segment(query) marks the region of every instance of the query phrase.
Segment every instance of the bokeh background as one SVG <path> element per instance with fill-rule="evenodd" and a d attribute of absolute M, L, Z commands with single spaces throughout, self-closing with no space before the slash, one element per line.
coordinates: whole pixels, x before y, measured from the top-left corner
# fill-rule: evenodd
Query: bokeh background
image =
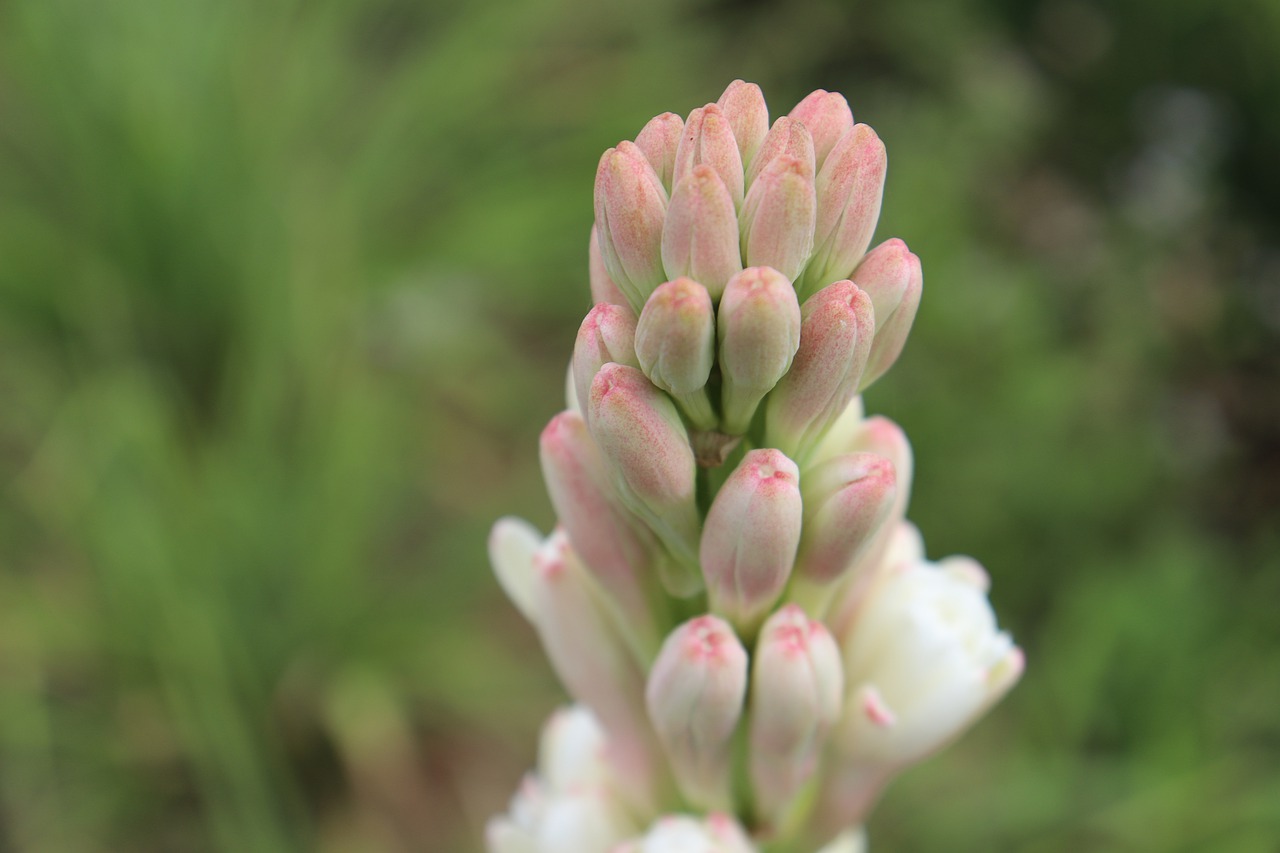
<path fill-rule="evenodd" d="M 505 0 L 110 0 L 8 0 L 0 4 L 0 851 L 470 851 L 533 758 L 538 724 L 563 699 L 529 629 L 497 590 L 483 552 L 491 520 L 509 512 L 551 524 L 535 461 L 537 433 L 561 404 L 563 370 L 587 299 L 586 248 L 596 158 L 660 111 L 689 112 L 738 76 L 761 83 L 777 115 L 817 86 L 840 91 L 887 142 L 891 162 L 880 236 L 903 236 L 925 263 L 925 300 L 902 362 L 868 394 L 869 407 L 903 423 L 918 452 L 913 512 L 934 556 L 971 552 L 991 569 L 997 612 L 1029 653 L 1025 681 L 972 735 L 895 784 L 869 826 L 876 851 L 1273 851 L 1280 848 L 1280 45 L 1280 5 L 1272 0 L 944 0 L 837 2 Z"/>

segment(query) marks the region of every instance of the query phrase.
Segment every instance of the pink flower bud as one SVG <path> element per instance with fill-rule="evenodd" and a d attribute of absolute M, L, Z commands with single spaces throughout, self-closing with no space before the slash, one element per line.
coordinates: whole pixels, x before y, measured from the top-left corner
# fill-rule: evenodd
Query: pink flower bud
<path fill-rule="evenodd" d="M 608 303 L 616 305 L 629 307 L 626 298 L 609 275 L 602 259 L 596 225 L 592 225 L 589 244 L 589 278 L 593 304 Z"/>
<path fill-rule="evenodd" d="M 728 120 L 739 148 L 742 164 L 750 164 L 769 129 L 768 112 L 764 97 L 758 85 L 735 79 L 726 89 L 717 102 Z"/>
<path fill-rule="evenodd" d="M 662 236 L 662 258 L 666 274 L 672 279 L 686 276 L 695 280 L 705 287 L 712 297 L 718 299 L 730 277 L 742 268 L 737 217 L 733 201 L 718 174 L 708 165 L 698 165 L 685 175 L 676 186 L 667 213 Z"/>
<path fill-rule="evenodd" d="M 827 734 L 841 714 L 844 680 L 841 659 L 835 640 L 820 622 L 809 619 L 801 608 L 791 603 L 772 615 L 763 625 L 753 661 L 751 678 L 750 771 L 759 816 L 776 826 L 782 823 L 789 806 L 816 769 Z"/>
<path fill-rule="evenodd" d="M 641 314 L 636 333 L 636 351 L 642 369 L 655 385 L 673 395 L 700 430 L 715 426 L 716 416 L 704 389 L 714 362 L 715 350 L 715 319 L 711 297 L 702 285 L 690 278 L 679 278 L 659 286 L 650 297 Z"/>
<path fill-rule="evenodd" d="M 624 618 L 625 632 L 642 648 L 656 646 L 657 639 L 646 581 L 655 546 L 646 530 L 635 527 L 619 504 L 600 453 L 578 412 L 566 411 L 553 418 L 540 436 L 540 453 L 543 473 L 553 506 L 575 550 L 602 590 Z"/>
<path fill-rule="evenodd" d="M 639 148 L 633 143 L 625 141 L 605 152 L 600 161 L 595 184 L 595 219 L 600 249 L 608 274 L 625 296 L 632 309 L 638 313 L 648 295 L 664 278 L 661 262 L 661 238 L 667 203 L 667 194 L 661 180 Z"/>
<path fill-rule="evenodd" d="M 613 363 L 604 365 L 595 376 L 589 396 L 590 427 L 622 502 L 655 532 L 683 568 L 684 575 L 666 580 L 674 595 L 689 595 L 700 585 L 696 576 L 696 545 L 699 533 L 699 517 L 695 502 L 696 463 L 685 428 L 671 399 L 652 385 L 639 369 Z"/>
<path fill-rule="evenodd" d="M 745 433 L 760 401 L 789 370 L 800 342 L 801 318 L 800 307 L 792 284 L 784 275 L 769 267 L 751 267 L 730 278 L 720 302 L 717 317 L 717 333 L 719 344 L 719 360 L 722 376 L 722 431 L 736 436 Z"/>
<path fill-rule="evenodd" d="M 813 174 L 810 162 L 785 154 L 774 158 L 753 183 L 743 205 L 740 236 L 742 253 L 748 266 L 771 266 L 791 280 L 797 278 L 807 262 L 813 249 L 816 202 Z"/>
<path fill-rule="evenodd" d="M 815 230 L 815 252 L 801 289 L 802 295 L 849 276 L 871 242 L 881 207 L 887 162 L 884 145 L 872 129 L 860 123 L 841 138 L 829 154 L 816 179 L 818 205 Z"/>
<path fill-rule="evenodd" d="M 921 296 L 923 279 L 920 261 L 900 239 L 892 238 L 874 249 L 865 256 L 854 272 L 853 279 L 871 298 L 875 309 L 876 333 L 861 384 L 864 389 L 886 372 L 898 358 L 915 317 Z"/>
<path fill-rule="evenodd" d="M 666 112 L 651 119 L 636 138 L 635 142 L 668 190 L 673 186 L 673 175 L 677 151 L 684 128 L 683 118 L 674 113 Z"/>
<path fill-rule="evenodd" d="M 853 116 L 845 98 L 840 94 L 818 89 L 807 96 L 789 113 L 790 117 L 803 123 L 813 136 L 816 162 L 819 168 L 840 139 L 853 127 Z"/>
<path fill-rule="evenodd" d="M 682 624 L 667 638 L 651 670 L 646 691 L 646 700 L 651 722 L 665 751 L 682 794 L 691 804 L 704 809 L 728 809 L 730 802 L 731 740 L 742 712 L 747 683 L 748 655 L 728 623 L 707 614 Z"/>
<path fill-rule="evenodd" d="M 777 385 L 769 398 L 766 415 L 766 445 L 781 448 L 802 462 L 854 397 L 868 356 L 874 332 L 874 315 L 870 298 L 851 282 L 846 280 L 825 287 L 801 306 L 802 324 L 800 345 L 790 371 Z"/>
<path fill-rule="evenodd" d="M 537 617 L 535 624 L 552 667 L 569 694 L 592 710 L 628 765 L 647 768 L 646 751 L 647 730 L 641 710 L 643 676 L 621 637 L 616 633 L 598 601 L 590 579 L 579 562 L 563 532 L 556 531 L 534 556 L 533 602 Z"/>
<path fill-rule="evenodd" d="M 636 317 L 629 307 L 600 302 L 591 309 L 582 322 L 575 342 L 571 366 L 576 397 L 581 410 L 587 418 L 591 383 L 600 368 L 609 362 L 638 367 L 639 363 L 635 350 Z"/>
<path fill-rule="evenodd" d="M 780 451 L 768 448 L 749 451 L 720 489 L 708 512 L 701 540 L 700 557 L 712 609 L 746 630 L 751 630 L 779 597 L 790 576 L 801 534 L 802 510 L 798 467 Z"/>
<path fill-rule="evenodd" d="M 896 498 L 896 478 L 893 465 L 889 460 L 871 453 L 852 453 L 829 460 L 806 471 L 802 489 L 805 511 L 804 531 L 797 561 L 797 574 L 818 585 L 830 585 L 842 577 L 867 550 L 875 533 L 885 525 Z"/>
<path fill-rule="evenodd" d="M 810 173 L 816 174 L 813 140 L 809 130 L 800 122 L 785 116 L 776 121 L 765 136 L 746 173 L 746 188 L 748 192 L 758 177 L 773 160 L 780 156 L 787 156 L 795 158 L 808 165 Z"/>
<path fill-rule="evenodd" d="M 741 156 L 729 119 L 717 104 L 709 104 L 691 112 L 685 125 L 676 154 L 672 184 L 676 186 L 698 165 L 707 165 L 720 176 L 735 206 L 741 205 L 744 195 L 744 174 Z"/>

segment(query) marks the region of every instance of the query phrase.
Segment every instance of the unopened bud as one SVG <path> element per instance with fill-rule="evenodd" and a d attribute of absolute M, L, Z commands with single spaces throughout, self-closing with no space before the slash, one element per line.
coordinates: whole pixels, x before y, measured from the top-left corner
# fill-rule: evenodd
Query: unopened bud
<path fill-rule="evenodd" d="M 727 622 L 706 614 L 681 625 L 667 638 L 651 670 L 646 691 L 646 702 L 651 722 L 666 752 L 681 792 L 690 803 L 702 809 L 728 809 L 730 801 L 731 740 L 742 712 L 747 683 L 748 654 Z"/>
<path fill-rule="evenodd" d="M 668 190 L 673 187 L 673 175 L 677 151 L 684 128 L 683 119 L 675 113 L 667 112 L 652 118 L 637 136 L 635 142 Z"/>
<path fill-rule="evenodd" d="M 766 444 L 783 449 L 803 464 L 813 448 L 842 413 L 855 395 L 869 352 L 874 332 L 874 315 L 870 298 L 851 282 L 846 280 L 825 287 L 801 306 L 802 324 L 800 345 L 790 371 L 777 385 L 768 399 L 766 417 Z"/>
<path fill-rule="evenodd" d="M 590 236 L 588 257 L 589 261 L 589 280 L 593 304 L 608 303 L 626 307 L 630 309 L 626 298 L 609 275 L 602 258 L 596 226 L 593 224 Z"/>
<path fill-rule="evenodd" d="M 790 113 L 790 117 L 803 123 L 813 136 L 816 163 L 819 168 L 841 137 L 853 127 L 853 116 L 845 98 L 841 94 L 819 89 L 806 96 Z"/>
<path fill-rule="evenodd" d="M 800 307 L 792 284 L 784 275 L 769 267 L 750 267 L 731 278 L 722 296 L 717 315 L 717 333 L 719 345 L 719 363 L 722 374 L 722 431 L 735 435 L 745 434 L 760 401 L 789 370 L 800 342 L 801 318 Z"/>
<path fill-rule="evenodd" d="M 639 368 L 639 361 L 635 352 L 636 317 L 629 307 L 600 302 L 590 310 L 580 326 L 574 346 L 571 368 L 573 375 L 576 398 L 584 417 L 589 417 L 588 406 L 591 384 L 596 374 L 604 364 L 613 362 Z"/>
<path fill-rule="evenodd" d="M 619 504 L 602 457 L 581 416 L 577 412 L 565 411 L 553 418 L 540 436 L 540 455 L 544 479 L 558 518 L 575 550 L 608 599 L 620 611 L 624 633 L 641 650 L 655 648 L 657 639 L 646 582 L 647 570 L 652 564 L 655 545 L 645 531 L 636 528 Z"/>
<path fill-rule="evenodd" d="M 748 266 L 771 266 L 793 281 L 804 268 L 813 250 L 816 203 L 813 174 L 810 162 L 785 154 L 774 158 L 753 183 L 743 204 L 740 234 L 742 254 Z"/>
<path fill-rule="evenodd" d="M 870 244 L 881 208 L 887 163 L 884 145 L 874 131 L 865 124 L 859 124 L 843 136 L 831 151 L 817 176 L 816 183 L 818 203 L 815 231 L 815 252 L 800 289 L 803 296 L 833 281 L 848 278 Z"/>
<path fill-rule="evenodd" d="M 652 384 L 639 369 L 613 363 L 604 365 L 597 373 L 589 394 L 590 430 L 601 450 L 614 485 L 623 503 L 652 529 L 672 553 L 682 571 L 674 577 L 663 578 L 670 592 L 678 597 L 693 593 L 700 585 L 696 573 L 696 553 L 700 522 L 695 502 L 696 462 L 683 424 L 672 400 Z"/>
<path fill-rule="evenodd" d="M 841 715 L 844 679 L 840 654 L 836 642 L 822 623 L 809 618 L 801 608 L 791 603 L 772 615 L 762 627 L 751 669 L 750 770 L 756 805 L 761 816 L 776 827 L 785 821 L 786 812 L 803 785 L 813 775 L 828 732 Z"/>
<path fill-rule="evenodd" d="M 871 298 L 875 309 L 876 327 L 875 336 L 861 384 L 864 389 L 886 372 L 898 358 L 914 320 L 921 298 L 923 279 L 920 261 L 899 238 L 893 238 L 878 246 L 865 256 L 854 271 L 853 279 Z"/>
<path fill-rule="evenodd" d="M 513 517 L 503 517 L 494 524 L 488 539 L 488 550 L 491 564 L 500 585 L 511 601 L 526 619 L 532 623 L 537 620 L 533 599 L 534 574 L 533 559 L 544 539 L 541 535 L 529 522 Z"/>
<path fill-rule="evenodd" d="M 743 166 L 749 166 L 769 129 L 768 112 L 764 97 L 758 85 L 735 79 L 726 89 L 717 102 L 728 120 L 738 145 Z"/>
<path fill-rule="evenodd" d="M 593 711 L 610 737 L 629 762 L 645 762 L 646 727 L 640 710 L 643 676 L 625 643 L 612 627 L 593 589 L 593 585 L 563 532 L 557 530 L 543 545 L 534 557 L 533 603 L 537 616 L 535 624 L 552 667 L 570 695 Z"/>
<path fill-rule="evenodd" d="M 663 229 L 662 244 L 662 259 L 667 276 L 671 279 L 688 276 L 704 286 L 714 299 L 718 299 L 730 277 L 742 269 L 737 215 L 730 195 L 719 175 L 708 165 L 697 165 L 680 180 L 672 196 Z"/>
<path fill-rule="evenodd" d="M 804 124 L 789 117 L 785 116 L 775 121 L 764 138 L 746 173 L 746 188 L 748 192 L 758 177 L 773 160 L 780 156 L 789 156 L 806 163 L 812 173 L 816 174 L 813 140 L 811 134 Z"/>
<path fill-rule="evenodd" d="M 660 179 L 641 150 L 633 143 L 625 141 L 604 153 L 598 168 L 595 185 L 595 219 L 600 248 L 607 272 L 626 298 L 632 309 L 638 313 L 652 289 L 664 280 L 661 261 L 661 238 L 667 203 L 667 194 Z"/>
<path fill-rule="evenodd" d="M 745 630 L 752 630 L 781 594 L 791 573 L 801 533 L 802 509 L 798 467 L 779 450 L 767 448 L 749 451 L 718 492 L 708 512 L 701 540 L 700 557 L 712 609 L 726 617 Z"/>
<path fill-rule="evenodd" d="M 685 124 L 676 155 L 672 181 L 676 187 L 697 165 L 707 165 L 719 174 L 735 206 L 741 205 L 744 195 L 744 174 L 741 156 L 729 119 L 717 104 L 709 104 L 691 112 Z"/>
<path fill-rule="evenodd" d="M 715 358 L 715 316 L 711 298 L 704 286 L 689 278 L 679 278 L 659 286 L 650 297 L 641 314 L 636 333 L 636 351 L 641 368 L 654 384 L 671 394 L 686 412 L 697 429 L 709 429 L 716 424 L 716 417 L 705 389 Z"/>
<path fill-rule="evenodd" d="M 858 561 L 888 518 L 896 496 L 896 478 L 893 466 L 889 460 L 871 453 L 853 453 L 832 459 L 806 470 L 802 488 L 805 511 L 804 531 L 797 561 L 797 575 L 815 584 L 826 586 L 834 583 Z"/>

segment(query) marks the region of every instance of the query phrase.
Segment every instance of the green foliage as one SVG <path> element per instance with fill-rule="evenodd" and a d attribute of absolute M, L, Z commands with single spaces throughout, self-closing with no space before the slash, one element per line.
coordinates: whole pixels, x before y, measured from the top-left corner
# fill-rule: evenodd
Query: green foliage
<path fill-rule="evenodd" d="M 573 331 L 586 307 L 585 247 L 596 157 L 656 112 L 697 107 L 736 75 L 761 82 L 776 111 L 818 85 L 843 92 L 886 141 L 892 162 L 880 236 L 902 235 L 925 262 L 926 298 L 903 360 L 868 396 L 869 407 L 900 420 L 918 452 L 914 512 L 934 555 L 973 552 L 991 568 L 998 612 L 1030 654 L 1027 679 L 974 735 L 897 783 L 871 823 L 873 847 L 886 850 L 1265 850 L 1280 838 L 1277 507 L 1277 176 L 1280 19 L 1270 4 L 1002 2 L 591 4 L 584 0 L 229 2 L 17 0 L 0 7 L 0 850 L 470 850 L 531 759 L 537 725 L 560 698 L 530 633 L 493 584 L 482 548 L 490 521 L 504 512 L 552 521 L 536 468 L 536 433 L 557 408 Z"/>

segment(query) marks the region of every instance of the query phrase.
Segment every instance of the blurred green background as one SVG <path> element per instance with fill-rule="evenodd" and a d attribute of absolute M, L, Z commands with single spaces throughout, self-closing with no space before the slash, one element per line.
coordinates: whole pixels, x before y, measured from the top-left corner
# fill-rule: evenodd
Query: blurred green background
<path fill-rule="evenodd" d="M 965 740 L 896 783 L 870 824 L 875 851 L 1273 851 L 1280 848 L 1280 57 L 1280 5 L 1273 0 L 941 0 L 811 3 L 542 0 L 270 0 L 9 0 L 0 4 L 0 851 L 469 851 L 533 759 L 537 726 L 562 697 L 528 629 L 499 593 L 483 554 L 488 525 L 501 513 L 552 522 L 537 470 L 536 435 L 558 407 L 574 330 L 588 305 L 585 253 L 597 156 L 662 110 L 689 112 L 738 76 L 761 83 L 776 115 L 817 86 L 840 91 L 887 142 L 891 163 L 880 237 L 903 236 L 924 261 L 927 294 L 903 360 L 867 397 L 870 408 L 898 419 L 916 444 L 918 475 L 912 512 L 934 555 L 973 553 L 992 571 L 996 609 L 1030 656 L 1024 683 Z"/>

